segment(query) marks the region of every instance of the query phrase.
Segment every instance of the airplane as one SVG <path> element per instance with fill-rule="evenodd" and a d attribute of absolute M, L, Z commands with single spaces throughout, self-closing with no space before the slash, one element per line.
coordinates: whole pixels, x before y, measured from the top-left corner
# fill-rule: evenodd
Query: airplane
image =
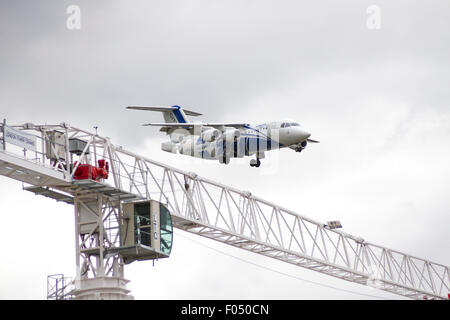
<path fill-rule="evenodd" d="M 190 121 L 188 116 L 201 116 L 202 114 L 176 106 L 128 106 L 127 109 L 162 112 L 165 123 L 147 123 L 142 126 L 157 126 L 161 127 L 160 131 L 169 135 L 170 141 L 161 143 L 161 149 L 167 152 L 174 153 L 212 160 L 219 160 L 220 163 L 229 164 L 231 158 L 238 158 L 255 155 L 255 159 L 250 160 L 250 167 L 259 167 L 261 163 L 260 159 L 265 159 L 265 152 L 288 147 L 299 153 L 305 149 L 308 143 L 317 143 L 320 142 L 309 138 L 311 134 L 297 122 L 290 120 L 276 121 L 260 124 L 253 126 L 247 123 L 199 123 Z"/>

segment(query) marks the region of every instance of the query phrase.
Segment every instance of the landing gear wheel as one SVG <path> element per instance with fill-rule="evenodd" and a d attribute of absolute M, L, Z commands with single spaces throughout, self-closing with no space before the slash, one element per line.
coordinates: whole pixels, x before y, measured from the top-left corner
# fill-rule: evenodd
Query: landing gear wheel
<path fill-rule="evenodd" d="M 259 167 L 261 163 L 259 159 L 253 159 L 251 160 L 250 161 L 250 166 L 253 167 Z"/>

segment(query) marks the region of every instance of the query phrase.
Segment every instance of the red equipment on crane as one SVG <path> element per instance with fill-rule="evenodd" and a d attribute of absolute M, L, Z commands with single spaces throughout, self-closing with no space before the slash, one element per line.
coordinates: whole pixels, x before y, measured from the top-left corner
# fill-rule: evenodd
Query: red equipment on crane
<path fill-rule="evenodd" d="M 76 180 L 82 180 L 91 179 L 97 181 L 103 180 L 104 179 L 108 179 L 109 169 L 109 163 L 102 159 L 98 161 L 98 167 L 93 166 L 88 164 L 79 164 L 74 173 L 73 178 Z M 74 167 L 77 167 L 77 162 L 74 162 Z"/>

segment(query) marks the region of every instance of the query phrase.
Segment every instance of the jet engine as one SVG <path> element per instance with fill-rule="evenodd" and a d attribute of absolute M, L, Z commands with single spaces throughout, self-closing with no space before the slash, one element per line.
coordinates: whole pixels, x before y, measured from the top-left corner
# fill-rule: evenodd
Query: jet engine
<path fill-rule="evenodd" d="M 216 140 L 220 135 L 220 131 L 216 129 L 206 129 L 202 134 L 202 139 L 207 142 L 211 142 Z"/>
<path fill-rule="evenodd" d="M 227 142 L 233 142 L 237 140 L 240 137 L 241 133 L 239 130 L 235 129 L 227 129 L 223 134 L 223 139 Z"/>
<path fill-rule="evenodd" d="M 175 133 L 170 134 L 170 138 L 171 142 L 176 143 L 178 143 L 182 141 L 185 135 L 181 133 L 173 132 Z"/>
<path fill-rule="evenodd" d="M 187 155 L 194 156 L 194 149 L 195 145 L 193 139 L 186 139 L 186 140 L 182 142 L 179 146 L 179 152 L 184 155 Z"/>
<path fill-rule="evenodd" d="M 176 144 L 175 144 L 171 142 L 163 142 L 161 145 L 161 149 L 164 151 L 177 154 L 177 151 Z"/>

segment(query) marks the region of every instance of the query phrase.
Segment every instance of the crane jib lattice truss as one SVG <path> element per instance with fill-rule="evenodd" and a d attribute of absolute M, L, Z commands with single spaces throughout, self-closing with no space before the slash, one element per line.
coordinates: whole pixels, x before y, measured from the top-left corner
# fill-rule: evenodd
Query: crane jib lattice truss
<path fill-rule="evenodd" d="M 77 240 L 80 258 L 77 264 L 81 276 L 88 265 L 95 276 L 116 276 L 121 253 L 119 241 L 120 215 L 120 202 L 138 199 L 152 199 L 164 203 L 171 212 L 174 227 L 239 248 L 352 282 L 375 287 L 396 294 L 416 299 L 447 299 L 450 291 L 450 275 L 448 266 L 373 244 L 339 230 L 331 229 L 326 225 L 243 191 L 149 159 L 112 144 L 109 139 L 71 126 L 64 123 L 52 126 L 27 124 L 16 126 L 7 126 L 5 121 L 2 126 L 2 147 L 0 151 L 0 174 L 27 184 L 26 190 L 72 204 L 78 203 L 88 208 L 91 197 L 101 200 L 99 210 L 99 221 L 90 222 L 97 231 L 101 228 L 102 241 L 87 240 L 93 232 Z M 92 179 L 74 180 L 74 174 L 78 166 L 89 164 L 97 164 L 99 159 L 109 163 L 109 177 L 98 181 Z M 75 141 L 83 141 L 82 150 L 72 151 L 69 146 Z M 49 144 L 56 132 L 61 133 L 59 143 Z M 19 144 L 11 135 L 7 137 L 8 131 L 17 132 Z M 90 259 L 94 252 L 101 261 L 94 264 Z M 29 147 L 20 143 L 27 143 L 26 138 L 30 138 Z M 49 153 L 57 156 L 50 160 Z"/>

